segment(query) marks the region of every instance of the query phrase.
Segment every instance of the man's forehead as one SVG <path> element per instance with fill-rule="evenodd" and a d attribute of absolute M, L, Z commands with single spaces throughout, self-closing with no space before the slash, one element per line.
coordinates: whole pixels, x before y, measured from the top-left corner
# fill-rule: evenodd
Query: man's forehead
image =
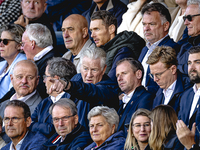
<path fill-rule="evenodd" d="M 194 54 L 189 54 L 188 61 L 193 61 L 200 60 L 200 53 L 192 53 Z"/>

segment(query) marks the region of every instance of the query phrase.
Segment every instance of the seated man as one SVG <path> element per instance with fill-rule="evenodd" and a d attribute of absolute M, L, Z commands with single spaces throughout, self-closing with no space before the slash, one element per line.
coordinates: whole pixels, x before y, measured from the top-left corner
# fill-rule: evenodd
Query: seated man
<path fill-rule="evenodd" d="M 5 102 L 0 103 L 0 116 L 4 117 L 4 111 L 6 104 L 10 101 L 15 100 L 19 100 L 24 102 L 29 106 L 31 113 L 32 114 L 35 109 L 42 99 L 36 89 L 37 86 L 39 81 L 38 70 L 36 64 L 30 60 L 22 60 L 15 64 L 13 71 L 13 74 L 11 74 L 11 81 L 16 93 L 8 100 L 4 101 Z"/>
<path fill-rule="evenodd" d="M 88 124 L 87 115 L 91 108 L 96 107 L 94 106 L 104 105 L 115 109 L 118 110 L 119 104 L 118 94 L 119 90 L 117 83 L 113 81 L 105 74 L 104 73 L 106 69 L 106 55 L 105 51 L 100 48 L 90 48 L 92 49 L 87 49 L 83 51 L 80 61 L 81 65 L 81 74 L 78 74 L 73 77 L 70 81 L 59 80 L 55 80 L 54 84 L 50 87 L 48 92 L 51 93 L 54 91 L 58 92 L 62 92 L 63 90 L 67 92 L 71 95 L 70 99 L 71 99 L 76 103 L 78 110 L 79 121 L 81 125 L 86 126 L 84 127 L 88 129 Z"/>
<path fill-rule="evenodd" d="M 88 28 L 88 24 L 86 18 L 81 15 L 77 14 L 73 14 L 69 16 L 63 21 L 62 27 L 63 37 L 65 45 L 66 48 L 70 50 L 61 57 L 63 57 L 72 61 L 75 65 L 78 73 L 80 73 L 80 62 L 81 52 L 90 47 L 95 47 L 95 44 L 89 39 Z"/>
<path fill-rule="evenodd" d="M 142 15 L 142 20 L 144 35 L 147 41 L 147 45 L 143 48 L 138 60 L 141 62 L 144 68 L 144 77 L 142 81 L 142 85 L 146 87 L 148 91 L 153 92 L 151 93 L 156 93 L 159 87 L 158 86 L 149 76 L 150 70 L 149 66 L 146 62 L 149 56 L 155 48 L 156 46 L 160 46 L 164 45 L 165 46 L 169 46 L 175 49 L 176 53 L 178 53 L 180 46 L 171 39 L 168 34 L 171 22 L 171 17 L 168 9 L 163 5 L 159 3 L 149 3 L 144 6 L 141 11 Z"/>
<path fill-rule="evenodd" d="M 52 36 L 50 30 L 45 26 L 41 24 L 35 23 L 34 24 L 30 24 L 26 26 L 26 29 L 22 37 L 22 42 L 21 49 L 25 52 L 27 59 L 33 60 L 36 64 L 38 68 L 40 77 L 39 79 L 39 83 L 37 87 L 38 92 L 39 92 L 42 99 L 46 98 L 48 96 L 46 92 L 44 83 L 42 78 L 44 74 L 46 66 L 46 62 L 53 57 L 59 56 L 59 55 L 52 45 L 53 43 Z"/>
<path fill-rule="evenodd" d="M 39 131 L 39 132 L 43 134 L 47 137 L 49 138 L 51 136 L 56 132 L 52 123 L 52 118 L 50 114 L 49 113 L 49 109 L 52 104 L 56 102 L 61 98 L 69 97 L 69 94 L 64 92 L 59 93 L 55 91 L 51 93 L 48 92 L 54 82 L 54 80 L 61 79 L 66 80 L 70 80 L 76 73 L 76 69 L 73 63 L 69 60 L 59 57 L 54 57 L 48 61 L 46 69 L 45 74 L 43 77 L 44 82 L 46 87 L 47 92 L 49 95 L 49 97 L 45 98 L 36 108 L 34 112 L 31 117 L 32 119 L 32 123 L 30 127 L 31 130 L 35 132 Z"/>
<path fill-rule="evenodd" d="M 177 61 L 176 52 L 173 48 L 165 46 L 157 46 L 150 55 L 146 63 L 150 66 L 150 77 L 158 84 L 159 88 L 156 94 L 156 96 L 153 103 L 153 108 L 161 104 L 169 105 L 174 108 L 174 109 L 178 115 L 179 108 L 179 104 L 180 102 L 178 96 L 183 92 L 189 87 L 190 87 L 194 84 L 191 84 L 189 78 L 185 75 L 180 72 L 177 68 Z"/>
<path fill-rule="evenodd" d="M 46 137 L 41 134 L 32 132 L 33 131 L 29 131 L 28 127 L 30 126 L 31 122 L 31 114 L 28 105 L 21 101 L 17 100 L 12 100 L 14 101 L 9 101 L 6 106 L 4 113 L 4 121 L 6 134 L 11 138 L 11 142 L 2 148 L 1 150 L 11 150 L 15 149 L 22 150 L 46 150 L 46 149 L 43 145 L 46 141 L 47 140 Z"/>
<path fill-rule="evenodd" d="M 78 119 L 76 104 L 71 100 L 66 98 L 63 98 L 56 102 L 50 107 L 49 112 L 52 115 L 53 123 L 57 133 L 56 133 L 43 145 L 45 146 L 52 150 L 63 149 L 63 150 L 82 149 L 88 145 L 92 142 L 89 132 L 81 125 L 79 124 Z"/>
<path fill-rule="evenodd" d="M 116 34 L 117 32 L 117 20 L 115 16 L 111 13 L 107 11 L 103 10 L 93 13 L 93 14 L 91 18 L 90 29 L 91 33 L 92 32 L 91 36 L 93 39 L 97 47 L 101 47 L 106 53 L 106 63 L 107 67 L 105 72 L 109 77 L 115 81 L 116 81 L 116 65 L 117 61 L 122 59 L 124 58 L 131 57 L 135 59 L 139 59 L 138 58 L 142 49 L 145 45 L 145 41 L 139 36 L 134 32 L 130 32 L 126 31 Z"/>
<path fill-rule="evenodd" d="M 120 117 L 120 123 L 119 121 L 118 131 L 123 130 L 126 136 L 128 128 L 124 125 L 129 124 L 129 123 L 131 119 L 132 115 L 136 110 L 140 108 L 144 108 L 150 110 L 151 110 L 153 102 L 154 96 L 154 94 L 149 93 L 141 84 L 141 83 L 143 76 L 144 70 L 142 64 L 138 61 L 131 58 L 125 58 L 117 62 L 116 75 L 119 87 L 124 94 L 122 98 L 120 107 L 118 113 Z"/>

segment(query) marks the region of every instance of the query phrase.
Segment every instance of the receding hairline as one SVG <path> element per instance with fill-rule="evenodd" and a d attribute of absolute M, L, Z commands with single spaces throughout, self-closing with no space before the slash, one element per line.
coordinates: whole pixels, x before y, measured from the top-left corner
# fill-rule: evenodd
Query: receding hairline
<path fill-rule="evenodd" d="M 72 20 L 77 23 L 75 24 L 79 24 L 77 25 L 82 28 L 87 27 L 88 29 L 88 23 L 85 17 L 81 15 L 77 14 L 73 14 L 71 15 L 66 18 L 65 18 L 63 22 L 65 22 L 69 20 Z"/>
<path fill-rule="evenodd" d="M 23 61 L 19 61 L 14 67 L 13 71 L 13 75 L 16 69 L 16 67 L 17 69 L 19 65 L 25 66 L 28 67 L 26 66 L 33 68 L 31 69 L 35 69 L 35 74 L 37 74 L 37 68 L 36 67 L 31 61 L 27 60 L 21 60 Z M 21 68 L 21 67 L 20 66 L 20 68 Z"/>

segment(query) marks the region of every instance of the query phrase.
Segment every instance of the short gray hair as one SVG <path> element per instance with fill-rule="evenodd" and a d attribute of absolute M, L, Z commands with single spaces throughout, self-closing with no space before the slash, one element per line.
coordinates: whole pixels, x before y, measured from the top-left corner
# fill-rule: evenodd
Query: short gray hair
<path fill-rule="evenodd" d="M 45 47 L 49 46 L 53 44 L 53 41 L 51 33 L 49 29 L 44 25 L 37 23 L 32 23 L 34 24 L 30 24 L 26 26 L 26 32 L 29 39 L 29 40 L 34 41 L 35 41 L 37 46 L 43 48 L 47 48 Z"/>
<path fill-rule="evenodd" d="M 93 108 L 89 111 L 89 112 L 87 117 L 89 121 L 90 121 L 92 117 L 99 116 L 101 115 L 102 116 L 106 119 L 107 122 L 110 126 L 111 128 L 114 124 L 115 126 L 115 132 L 116 132 L 118 127 L 119 121 L 119 117 L 115 109 L 114 108 L 110 108 L 106 106 L 97 106 Z"/>
<path fill-rule="evenodd" d="M 63 78 L 68 81 L 76 74 L 77 74 L 76 68 L 74 64 L 71 61 L 64 58 L 58 57 L 53 57 L 53 58 L 47 61 L 48 71 L 48 72 L 53 78 L 56 75 L 60 77 L 61 78 Z"/>
<path fill-rule="evenodd" d="M 91 47 L 89 48 L 88 48 L 81 53 L 80 62 L 81 66 L 82 64 L 83 58 L 86 57 L 92 59 L 100 59 L 100 61 L 101 69 L 103 70 L 106 64 L 106 52 L 101 48 L 95 47 Z"/>
<path fill-rule="evenodd" d="M 187 6 L 192 5 L 198 5 L 199 7 L 199 12 L 200 10 L 200 0 L 188 0 L 187 2 Z"/>
<path fill-rule="evenodd" d="M 65 98 L 61 98 L 61 99 L 54 103 L 52 105 L 49 109 L 49 113 L 52 115 L 53 108 L 56 106 L 62 107 L 63 108 L 70 109 L 72 114 L 73 115 L 77 115 L 77 109 L 76 105 L 71 99 Z"/>

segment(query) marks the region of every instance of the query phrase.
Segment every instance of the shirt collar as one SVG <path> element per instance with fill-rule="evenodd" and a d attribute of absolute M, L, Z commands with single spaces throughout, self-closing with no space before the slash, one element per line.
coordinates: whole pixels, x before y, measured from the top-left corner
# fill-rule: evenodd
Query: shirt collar
<path fill-rule="evenodd" d="M 54 96 L 50 96 L 51 99 L 53 103 L 57 102 L 60 98 L 61 100 L 61 97 L 66 93 L 64 92 L 61 93 L 55 97 Z"/>
<path fill-rule="evenodd" d="M 123 103 L 127 104 L 131 98 L 135 90 L 132 91 L 132 92 L 128 94 L 128 95 L 124 93 L 124 96 L 122 98 Z"/>
<path fill-rule="evenodd" d="M 10 150 L 15 150 L 16 147 L 16 150 L 20 150 L 21 146 L 23 142 L 23 141 L 27 135 L 29 131 L 27 131 L 24 137 L 23 136 L 23 140 L 22 138 L 18 143 L 14 149 L 14 146 L 13 141 L 10 146 Z"/>
<path fill-rule="evenodd" d="M 147 48 L 150 49 L 152 48 L 150 47 L 154 47 L 154 48 L 159 45 L 159 44 L 164 38 L 168 36 L 168 33 L 167 35 L 163 37 L 163 38 L 152 44 L 151 45 L 149 41 L 147 44 Z"/>
<path fill-rule="evenodd" d="M 175 80 L 168 88 L 163 90 L 164 95 L 165 94 L 170 91 L 174 91 L 176 84 L 177 80 Z"/>
<path fill-rule="evenodd" d="M 37 54 L 34 56 L 34 61 L 38 61 L 39 60 L 46 54 L 53 49 L 53 46 L 51 46 L 53 45 L 49 46 L 45 48 Z"/>
<path fill-rule="evenodd" d="M 17 97 L 16 93 L 9 99 L 12 100 L 19 100 L 25 102 L 26 101 L 36 93 L 36 90 L 33 90 L 35 91 L 23 97 L 21 97 L 17 99 Z"/>
<path fill-rule="evenodd" d="M 195 95 L 197 91 L 200 91 L 200 88 L 197 89 L 196 83 L 195 85 L 194 83 L 193 88 Z"/>

